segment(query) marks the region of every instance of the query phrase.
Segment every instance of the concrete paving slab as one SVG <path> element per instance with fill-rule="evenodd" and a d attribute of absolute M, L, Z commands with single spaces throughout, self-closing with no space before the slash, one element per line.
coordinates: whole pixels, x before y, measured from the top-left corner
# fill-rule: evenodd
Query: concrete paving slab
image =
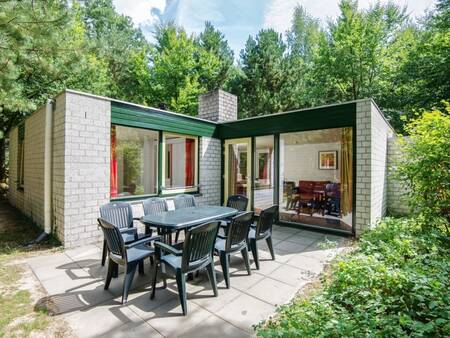
<path fill-rule="evenodd" d="M 169 337 L 174 337 L 183 335 L 183 333 L 193 329 L 209 317 L 212 314 L 189 300 L 187 302 L 187 307 L 188 315 L 183 317 L 181 306 L 179 300 L 175 299 L 176 300 L 171 300 L 152 310 L 150 318 L 146 320 L 149 324 L 164 336 Z"/>
<path fill-rule="evenodd" d="M 282 241 L 275 245 L 274 249 L 278 249 L 288 253 L 300 253 L 304 251 L 308 246 L 308 244 L 304 244 L 296 242 L 291 242 L 287 240 L 283 241 Z"/>
<path fill-rule="evenodd" d="M 92 283 L 88 283 L 79 287 L 67 290 L 64 293 L 54 294 L 47 297 L 55 306 L 54 314 L 68 314 L 80 310 L 95 306 L 106 301 L 114 298 L 113 294 L 106 290 L 104 290 L 104 284 L 101 282 L 94 282 Z"/>
<path fill-rule="evenodd" d="M 320 237 L 318 238 L 310 237 L 302 235 L 302 232 L 299 233 L 294 235 L 293 235 L 285 239 L 287 241 L 295 243 L 303 244 L 308 246 L 321 239 Z"/>
<path fill-rule="evenodd" d="M 30 267 L 35 271 L 42 268 L 50 268 L 52 269 L 60 265 L 71 262 L 71 259 L 67 256 L 66 256 L 64 252 L 57 252 L 52 254 L 46 255 L 41 255 L 37 256 L 27 259 L 27 262 Z"/>
<path fill-rule="evenodd" d="M 88 245 L 76 248 L 65 250 L 65 254 L 70 258 L 75 261 L 87 256 L 95 255 L 100 259 L 101 259 L 102 249 L 97 246 L 93 244 L 89 244 L 91 245 Z"/>
<path fill-rule="evenodd" d="M 262 274 L 252 273 L 252 275 L 248 275 L 245 271 L 245 273 L 236 274 L 236 273 L 230 275 L 230 286 L 239 290 L 244 291 L 251 287 L 259 281 L 265 277 Z M 218 277 L 218 283 L 219 293 L 222 289 L 226 289 L 225 282 L 221 273 L 217 275 Z"/>
<path fill-rule="evenodd" d="M 251 265 L 252 269 L 252 273 L 257 273 L 261 274 L 265 276 L 270 276 L 272 272 L 281 266 L 282 266 L 282 263 L 273 260 L 268 258 L 269 259 L 260 260 L 260 266 L 259 270 L 256 270 L 256 268 L 254 264 Z"/>
<path fill-rule="evenodd" d="M 241 338 L 252 337 L 249 333 L 243 330 L 236 327 L 219 317 L 214 315 L 210 315 L 210 316 L 198 324 L 194 327 L 177 336 L 187 338 L 210 337 L 233 338 Z"/>
<path fill-rule="evenodd" d="M 301 269 L 285 264 L 281 266 L 270 274 L 270 277 L 277 280 L 296 287 L 301 287 L 308 282 L 311 278 L 317 275 L 309 271 Z"/>
<path fill-rule="evenodd" d="M 294 267 L 309 271 L 315 274 L 320 274 L 323 270 L 324 266 L 324 262 L 308 256 L 302 255 L 296 255 L 290 259 L 286 264 Z"/>
<path fill-rule="evenodd" d="M 280 305 L 284 304 L 288 301 L 294 296 L 297 291 L 297 288 L 282 282 L 267 277 L 257 283 L 247 290 L 246 293 L 257 298 L 273 305 Z"/>
<path fill-rule="evenodd" d="M 213 297 L 213 294 L 208 282 L 203 282 L 198 288 L 195 292 L 190 292 L 189 299 L 193 302 L 202 307 L 213 313 L 215 313 L 223 307 L 235 299 L 239 297 L 244 293 L 232 287 L 229 289 L 220 289 L 217 297 Z"/>
<path fill-rule="evenodd" d="M 103 335 L 108 335 L 121 327 L 127 323 L 133 323 L 129 325 L 137 326 L 143 322 L 138 316 L 125 306 L 117 305 L 108 302 L 103 304 L 92 307 L 86 310 L 78 311 L 69 315 L 65 316 L 65 319 L 78 337 L 82 338 L 97 337 Z"/>
<path fill-rule="evenodd" d="M 111 332 L 106 333 L 100 336 L 102 338 L 123 338 L 135 337 L 158 338 L 162 338 L 163 336 L 146 322 L 139 323 L 129 322 L 123 325 L 116 328 Z"/>
<path fill-rule="evenodd" d="M 249 295 L 244 294 L 229 303 L 215 314 L 228 322 L 252 334 L 253 330 L 252 326 L 266 319 L 275 312 L 276 307 L 263 301 Z"/>
<path fill-rule="evenodd" d="M 137 291 L 129 296 L 127 304 L 128 308 L 144 320 L 147 320 L 151 318 L 155 315 L 154 310 L 157 308 L 170 301 L 178 301 L 178 294 L 170 289 L 166 289 L 158 288 L 156 291 L 155 297 L 152 301 L 150 298 L 151 289 L 146 289 Z M 117 301 L 120 302 L 120 298 L 116 298 Z"/>

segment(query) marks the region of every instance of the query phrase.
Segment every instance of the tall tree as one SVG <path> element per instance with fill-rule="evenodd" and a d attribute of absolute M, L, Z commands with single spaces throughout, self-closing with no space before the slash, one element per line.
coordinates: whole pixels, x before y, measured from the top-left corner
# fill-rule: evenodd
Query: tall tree
<path fill-rule="evenodd" d="M 259 32 L 255 38 L 250 36 L 247 41 L 245 47 L 241 52 L 241 64 L 243 73 L 238 90 L 237 94 L 239 98 L 241 112 L 243 117 L 263 115 L 273 113 L 284 110 L 286 106 L 285 92 L 287 88 L 286 87 L 289 82 L 285 60 L 286 44 L 283 42 L 282 35 L 271 29 L 266 29 Z"/>
<path fill-rule="evenodd" d="M 309 14 L 306 11 L 301 5 L 297 5 L 294 10 L 291 27 L 287 33 L 287 40 L 290 53 L 299 56 L 307 63 L 312 62 L 318 47 L 320 39 L 322 38 L 323 33 L 320 27 L 319 20 L 313 17 Z"/>
<path fill-rule="evenodd" d="M 399 73 L 400 81 L 402 86 L 408 88 L 408 94 L 405 101 L 400 101 L 401 105 L 408 110 L 423 108 L 430 109 L 434 106 L 439 105 L 441 100 L 448 100 L 450 97 L 450 0 L 441 0 L 436 4 L 436 9 L 427 16 L 414 36 L 415 40 L 409 46 L 407 55 Z"/>
<path fill-rule="evenodd" d="M 155 33 L 156 42 L 152 54 L 152 66 L 149 74 L 152 99 L 155 105 L 190 115 L 195 115 L 197 111 L 197 103 L 198 95 L 203 91 L 199 84 L 198 59 L 196 56 L 197 48 L 193 36 L 188 36 L 185 30 L 170 23 L 158 26 Z"/>
<path fill-rule="evenodd" d="M 105 69 L 101 61 L 85 49 L 84 26 L 77 16 L 72 15 L 65 1 L 59 0 L 50 0 L 45 2 L 25 1 L 16 1 L 4 2 L 0 8 L 0 123 L 0 180 L 5 178 L 5 144 L 6 138 L 11 128 L 22 121 L 25 116 L 32 111 L 46 99 L 55 95 L 66 87 L 85 90 L 96 93 L 103 94 L 107 86 L 107 79 Z"/>
<path fill-rule="evenodd" d="M 207 71 L 203 71 L 199 79 L 202 86 L 209 90 L 220 88 L 223 88 L 229 76 L 229 72 L 234 60 L 234 54 L 223 34 L 213 26 L 210 22 L 206 22 L 205 25 L 204 31 L 199 34 L 197 41 L 201 51 L 199 56 L 204 59 L 202 63 L 204 64 Z M 213 67 L 206 67 L 209 65 Z"/>
<path fill-rule="evenodd" d="M 135 28 L 131 20 L 131 18 L 117 13 L 114 7 L 112 0 L 85 0 L 80 7 L 81 15 L 86 27 L 86 34 L 92 51 L 107 64 L 111 85 L 109 90 L 112 97 L 131 101 L 138 103 L 143 103 L 145 99 L 145 91 L 141 86 L 142 84 L 136 79 L 135 72 L 136 63 L 146 58 L 149 51 L 149 46 L 140 29 Z"/>
<path fill-rule="evenodd" d="M 377 3 L 367 11 L 359 10 L 357 6 L 357 1 L 349 0 L 343 0 L 340 4 L 341 14 L 335 23 L 330 21 L 326 38 L 321 41 L 318 55 L 315 61 L 315 76 L 318 85 L 315 90 L 325 96 L 327 101 L 335 101 L 350 100 L 368 97 L 380 98 L 380 89 L 378 85 L 382 77 L 386 51 L 390 43 L 395 39 L 395 35 L 401 30 L 406 21 L 405 8 L 401 8 L 391 2 L 384 5 Z"/>
<path fill-rule="evenodd" d="M 288 77 L 291 82 L 287 87 L 290 95 L 286 95 L 287 103 L 290 108 L 299 108 L 307 106 L 312 106 L 323 102 L 323 97 L 315 97 L 313 89 L 315 86 L 315 80 L 313 74 L 314 59 L 318 52 L 319 44 L 324 34 L 320 26 L 319 21 L 307 13 L 304 8 L 298 5 L 294 10 L 291 26 L 287 33 L 288 54 L 287 59 L 287 71 L 293 74 Z"/>

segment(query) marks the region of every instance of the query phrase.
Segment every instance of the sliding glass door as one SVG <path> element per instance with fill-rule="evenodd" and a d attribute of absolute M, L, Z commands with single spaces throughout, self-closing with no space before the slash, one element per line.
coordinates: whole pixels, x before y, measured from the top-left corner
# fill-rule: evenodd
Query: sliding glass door
<path fill-rule="evenodd" d="M 224 172 L 225 176 L 224 185 L 224 201 L 226 202 L 229 196 L 238 194 L 246 196 L 251 200 L 252 196 L 251 181 L 251 138 L 245 138 L 241 139 L 225 140 L 225 159 Z"/>

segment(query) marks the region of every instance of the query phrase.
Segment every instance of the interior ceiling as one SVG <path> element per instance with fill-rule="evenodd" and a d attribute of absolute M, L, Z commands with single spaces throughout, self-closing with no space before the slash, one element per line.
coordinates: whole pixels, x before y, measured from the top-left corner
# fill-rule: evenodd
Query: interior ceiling
<path fill-rule="evenodd" d="M 283 134 L 282 133 L 281 137 L 285 142 L 286 145 L 293 144 L 307 144 L 328 143 L 341 142 L 342 130 L 341 128 L 334 128 L 332 129 L 317 130 L 311 131 L 299 132 Z"/>

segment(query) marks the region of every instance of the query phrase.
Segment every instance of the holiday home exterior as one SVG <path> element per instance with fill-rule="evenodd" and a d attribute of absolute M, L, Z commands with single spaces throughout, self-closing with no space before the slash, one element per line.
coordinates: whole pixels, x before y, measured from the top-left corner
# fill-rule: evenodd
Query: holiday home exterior
<path fill-rule="evenodd" d="M 13 129 L 10 134 L 10 178 L 9 201 L 47 231 L 54 233 L 67 248 L 98 241 L 102 235 L 96 224 L 100 206 L 112 200 L 130 201 L 138 211 L 140 201 L 151 196 L 171 197 L 180 193 L 194 194 L 198 204 L 213 205 L 223 204 L 228 195 L 245 194 L 251 201 L 249 208 L 258 210 L 273 204 L 279 204 L 279 223 L 288 225 L 314 228 L 345 234 L 358 235 L 386 213 L 388 205 L 395 211 L 403 211 L 401 204 L 390 203 L 397 200 L 401 189 L 388 176 L 387 166 L 390 155 L 396 155 L 393 143 L 394 132 L 373 100 L 367 99 L 246 119 L 237 119 L 238 104 L 235 96 L 220 89 L 200 96 L 198 117 L 188 116 L 71 90 L 66 90 L 27 118 L 23 124 Z"/>

